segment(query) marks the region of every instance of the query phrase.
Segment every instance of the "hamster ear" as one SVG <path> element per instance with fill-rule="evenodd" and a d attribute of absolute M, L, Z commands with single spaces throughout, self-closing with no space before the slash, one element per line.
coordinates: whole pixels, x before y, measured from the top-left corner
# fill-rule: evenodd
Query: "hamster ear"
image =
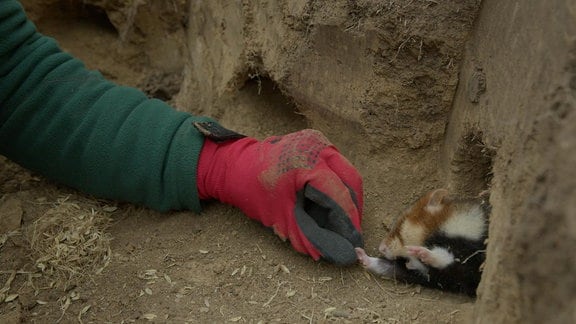
<path fill-rule="evenodd" d="M 443 199 L 449 194 L 448 190 L 444 189 L 436 189 L 430 194 L 426 208 L 431 211 L 435 211 L 441 209 Z"/>

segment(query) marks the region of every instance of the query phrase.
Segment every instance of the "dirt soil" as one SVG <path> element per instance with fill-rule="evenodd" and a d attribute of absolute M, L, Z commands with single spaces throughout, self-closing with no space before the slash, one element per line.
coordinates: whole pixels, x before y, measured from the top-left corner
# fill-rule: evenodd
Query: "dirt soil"
<path fill-rule="evenodd" d="M 3 210 L 22 216 L 20 230 L 0 240 L 0 286 L 10 298 L 0 305 L 0 323 L 31 322 L 45 323 L 64 322 L 133 322 L 206 323 L 210 322 L 347 323 L 464 323 L 473 309 L 474 300 L 467 297 L 398 283 L 369 275 L 360 266 L 338 267 L 313 260 L 294 251 L 272 233 L 234 208 L 216 203 L 207 204 L 203 213 L 179 212 L 163 214 L 127 204 L 99 200 L 60 186 L 26 171 L 8 161 L 4 161 L 0 173 L 0 193 L 14 202 Z M 147 35 L 151 32 L 123 33 L 114 20 L 96 7 L 79 7 L 66 1 L 26 1 L 27 9 L 40 31 L 57 39 L 63 48 L 118 83 L 141 88 L 151 95 L 170 101 L 180 90 L 183 62 L 156 53 L 145 38 L 138 38 L 138 34 Z M 364 228 L 368 253 L 377 254 L 376 247 L 394 218 L 424 191 L 442 184 L 436 171 L 438 146 L 430 142 L 426 151 L 388 150 L 386 159 L 379 159 L 374 151 L 349 154 L 350 159 L 357 164 L 366 180 Z M 73 205 L 74 214 L 85 214 L 112 220 L 110 224 L 102 223 L 99 238 L 109 243 L 110 251 L 103 254 L 94 268 L 85 268 L 69 277 L 41 270 L 41 254 L 31 248 L 28 232 L 36 221 L 65 203 Z M 271 80 L 256 77 L 244 83 L 220 104 L 234 109 L 221 109 L 218 118 L 228 127 L 258 138 L 295 131 L 313 125 Z M 181 27 L 175 27 L 165 46 L 174 51 L 183 51 Z M 187 9 L 185 2 L 173 1 L 175 11 Z M 418 44 L 415 40 L 412 49 L 418 56 Z M 350 17 L 350 22 L 357 22 L 357 17 Z M 412 163 L 406 163 L 410 154 Z"/>

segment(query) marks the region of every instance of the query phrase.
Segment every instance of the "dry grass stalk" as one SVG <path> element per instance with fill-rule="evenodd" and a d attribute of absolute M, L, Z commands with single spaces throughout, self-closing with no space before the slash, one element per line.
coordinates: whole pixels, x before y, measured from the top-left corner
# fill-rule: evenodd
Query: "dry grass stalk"
<path fill-rule="evenodd" d="M 108 216 L 98 212 L 93 208 L 81 207 L 77 204 L 69 201 L 68 197 L 60 199 L 28 228 L 27 235 L 35 265 L 43 274 L 55 277 L 55 285 L 66 288 L 76 279 L 101 273 L 110 261 L 111 256 L 110 243 L 111 237 L 106 231 L 110 224 L 110 220 Z"/>

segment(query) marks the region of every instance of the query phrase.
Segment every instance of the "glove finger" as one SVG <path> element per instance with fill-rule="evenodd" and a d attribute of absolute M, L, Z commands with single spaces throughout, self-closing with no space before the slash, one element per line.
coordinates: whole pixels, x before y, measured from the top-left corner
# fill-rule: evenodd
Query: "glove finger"
<path fill-rule="evenodd" d="M 332 199 L 312 186 L 308 185 L 297 193 L 297 201 L 294 212 L 297 224 L 300 230 L 305 237 L 303 242 L 310 242 L 315 249 L 320 253 L 325 260 L 336 264 L 343 265 L 354 264 L 357 260 L 354 248 L 363 246 L 362 236 L 341 207 Z"/>
<path fill-rule="evenodd" d="M 351 192 L 348 185 L 341 180 L 333 171 L 324 166 L 323 168 L 314 171 L 313 176 L 309 177 L 307 184 L 326 196 L 334 203 L 328 204 L 323 202 L 323 197 L 310 192 L 310 197 L 316 197 L 314 201 L 321 206 L 334 211 L 341 210 L 340 215 L 345 215 L 351 220 L 357 231 L 361 231 L 361 209 L 359 208 L 354 200 L 354 196 Z"/>
<path fill-rule="evenodd" d="M 320 189 L 315 187 L 313 183 L 310 183 L 305 186 L 305 208 L 310 216 L 314 219 L 319 226 L 336 233 L 348 240 L 356 247 L 363 247 L 363 242 L 360 230 L 358 210 L 353 207 L 347 209 L 342 207 L 346 205 L 354 207 L 351 197 L 348 195 L 333 196 L 330 192 L 326 192 L 325 188 Z M 338 192 L 346 191 L 345 186 L 341 185 Z"/>
<path fill-rule="evenodd" d="M 327 165 L 338 177 L 344 183 L 351 193 L 352 198 L 359 212 L 360 216 L 362 215 L 363 205 L 363 183 L 361 175 L 359 173 L 349 161 L 335 149 L 333 150 L 325 150 L 327 156 L 323 159 Z"/>
<path fill-rule="evenodd" d="M 354 250 L 354 246 L 346 239 L 336 233 L 324 228 L 320 227 L 312 217 L 307 212 L 303 207 L 303 204 L 297 204 L 295 211 L 296 220 L 301 232 L 305 236 L 299 244 L 309 241 L 312 246 L 326 261 L 340 265 L 347 265 L 356 263 L 356 256 Z M 303 196 L 303 192 L 298 194 Z"/>

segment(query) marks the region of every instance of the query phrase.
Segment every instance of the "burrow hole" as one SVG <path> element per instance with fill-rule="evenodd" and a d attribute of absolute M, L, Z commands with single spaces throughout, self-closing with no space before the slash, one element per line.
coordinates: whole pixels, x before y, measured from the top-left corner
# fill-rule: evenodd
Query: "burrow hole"
<path fill-rule="evenodd" d="M 482 192 L 490 189 L 493 176 L 493 164 L 496 153 L 494 149 L 487 146 L 484 142 L 482 132 L 478 131 L 469 133 L 462 138 L 454 155 L 451 165 L 451 185 L 454 191 L 464 196 L 473 197 L 477 196 Z"/>
<path fill-rule="evenodd" d="M 309 127 L 307 118 L 300 111 L 294 99 L 284 93 L 278 84 L 265 73 L 260 70 L 251 70 L 243 76 L 245 77 L 239 88 L 242 100 L 249 106 L 249 111 L 242 116 L 251 120 L 267 133 L 278 133 L 274 135 L 288 133 Z"/>

